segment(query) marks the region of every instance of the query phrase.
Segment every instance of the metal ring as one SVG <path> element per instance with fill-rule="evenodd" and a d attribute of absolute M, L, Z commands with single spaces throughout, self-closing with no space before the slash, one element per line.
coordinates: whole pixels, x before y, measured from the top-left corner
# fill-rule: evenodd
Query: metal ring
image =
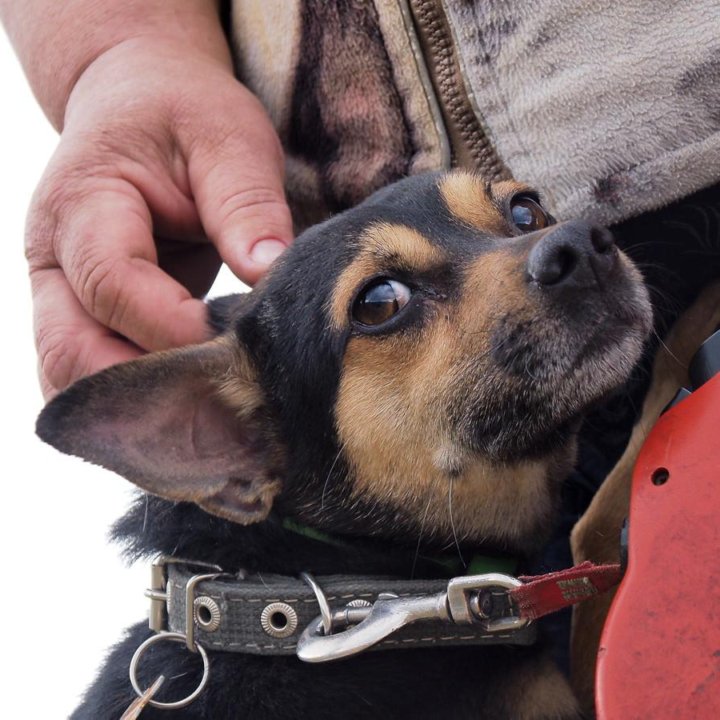
<path fill-rule="evenodd" d="M 298 624 L 297 614 L 291 606 L 283 602 L 273 602 L 266 606 L 261 613 L 260 621 L 263 629 L 270 636 L 276 638 L 285 638 L 290 636 L 296 631 Z M 274 619 L 276 614 L 281 615 L 285 620 L 284 625 L 278 625 Z"/>
<path fill-rule="evenodd" d="M 129 669 L 129 676 L 133 689 L 139 697 L 143 697 L 145 691 L 141 689 L 137 680 L 137 667 L 142 656 L 152 644 L 164 640 L 185 644 L 186 639 L 183 634 L 175 632 L 163 632 L 152 636 L 143 642 L 137 649 L 132 658 Z M 204 689 L 209 678 L 209 662 L 207 654 L 204 648 L 196 643 L 196 647 L 202 659 L 203 665 L 203 674 L 197 688 L 185 698 L 172 702 L 162 702 L 150 699 L 147 704 L 162 709 L 177 709 L 185 707 L 194 701 Z"/>
<path fill-rule="evenodd" d="M 332 612 L 329 605 L 323 590 L 316 581 L 313 576 L 306 572 L 300 573 L 300 578 L 308 584 L 315 594 L 320 610 L 322 621 L 323 630 L 325 635 L 330 635 L 332 632 Z"/>
<path fill-rule="evenodd" d="M 346 608 L 372 608 L 373 603 L 363 599 L 357 598 L 347 603 Z"/>
<path fill-rule="evenodd" d="M 214 632 L 219 628 L 221 621 L 221 611 L 216 601 L 208 596 L 198 596 L 193 603 L 195 620 L 200 628 L 206 632 Z M 207 617 L 203 617 L 202 609 L 206 611 Z"/>

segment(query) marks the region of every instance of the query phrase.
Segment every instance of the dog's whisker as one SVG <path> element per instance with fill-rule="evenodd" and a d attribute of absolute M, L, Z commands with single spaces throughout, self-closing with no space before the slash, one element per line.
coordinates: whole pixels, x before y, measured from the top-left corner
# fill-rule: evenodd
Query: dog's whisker
<path fill-rule="evenodd" d="M 530 357 L 526 357 L 525 362 L 524 370 L 526 375 L 534 382 L 537 382 L 538 380 L 531 372 L 529 366 L 530 361 Z"/>
<path fill-rule="evenodd" d="M 677 283 L 683 283 L 683 276 L 675 270 L 652 262 L 637 262 L 636 267 L 641 271 L 644 276 L 649 273 L 653 274 L 657 277 L 661 277 L 669 281 L 674 281 Z M 659 292 L 658 288 L 650 283 L 646 283 L 650 289 L 654 289 Z"/>
<path fill-rule="evenodd" d="M 189 671 L 187 671 L 170 677 L 169 679 L 170 681 L 178 679 L 186 676 L 190 674 Z"/>
<path fill-rule="evenodd" d="M 659 334 L 653 329 L 653 333 L 656 338 L 660 344 L 669 355 L 682 367 L 686 369 L 687 367 L 686 363 L 683 363 L 670 349 Z"/>
<path fill-rule="evenodd" d="M 323 486 L 321 497 L 320 509 L 324 510 L 326 491 L 327 491 L 332 474 L 335 467 L 344 450 L 345 445 L 344 444 L 340 446 L 337 454 L 334 459 L 329 470 Z"/>
<path fill-rule="evenodd" d="M 639 418 L 640 416 L 640 411 L 637 406 L 633 398 L 628 394 L 626 397 L 626 399 L 628 403 L 632 408 L 633 414 L 635 418 Z"/>
<path fill-rule="evenodd" d="M 257 576 L 259 580 L 265 588 L 269 591 L 272 589 L 269 586 L 264 580 L 261 573 L 257 571 Z"/>
<path fill-rule="evenodd" d="M 145 508 L 142 527 L 142 534 L 145 534 L 147 525 L 148 517 L 149 495 L 145 494 Z"/>
<path fill-rule="evenodd" d="M 466 569 L 467 565 L 462 554 L 457 534 L 453 516 L 452 502 L 453 494 L 453 488 L 454 482 L 453 478 L 450 478 L 448 492 L 448 501 L 449 519 L 454 542 L 461 563 Z"/>
<path fill-rule="evenodd" d="M 418 539 L 413 560 L 410 576 L 412 580 L 415 575 L 415 571 L 419 555 L 427 517 L 432 500 L 432 495 L 429 493 L 428 499 L 423 516 L 422 516 Z"/>
<path fill-rule="evenodd" d="M 635 250 L 647 247 L 657 247 L 657 240 L 648 240 L 634 243 L 630 245 L 622 245 L 621 248 L 624 253 L 631 254 Z M 670 245 L 674 245 L 674 243 L 666 242 L 661 244 Z"/>

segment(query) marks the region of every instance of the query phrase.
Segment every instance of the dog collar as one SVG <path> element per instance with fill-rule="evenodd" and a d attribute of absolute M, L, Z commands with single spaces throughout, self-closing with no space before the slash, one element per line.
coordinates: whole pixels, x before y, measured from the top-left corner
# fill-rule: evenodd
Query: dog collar
<path fill-rule="evenodd" d="M 623 573 L 619 565 L 594 566 L 590 563 L 542 576 L 517 578 L 499 572 L 442 579 L 413 580 L 361 575 L 335 575 L 315 578 L 304 572 L 301 576 L 229 574 L 217 566 L 162 555 L 152 565 L 152 587 L 145 592 L 150 599 L 150 630 L 182 634 L 189 649 L 195 651 L 199 642 L 207 649 L 263 655 L 296 655 L 312 663 L 335 659 L 365 651 L 417 646 L 438 646 L 480 644 L 529 644 L 536 639 L 531 621 L 601 593 L 618 583 Z M 333 639 L 340 635 L 353 640 L 336 649 Z M 312 646 L 324 646 L 322 651 L 307 650 Z"/>
<path fill-rule="evenodd" d="M 219 567 L 170 557 L 160 557 L 152 565 L 152 587 L 145 593 L 151 599 L 150 628 L 155 631 L 181 633 L 187 637 L 187 645 L 194 650 L 196 642 L 209 650 L 240 652 L 259 655 L 291 655 L 296 653 L 304 630 L 320 619 L 332 631 L 352 624 L 367 615 L 378 601 L 394 598 L 422 598 L 446 593 L 449 585 L 469 578 L 411 580 L 372 576 L 336 575 L 314 578 L 306 574 L 300 577 L 269 574 L 255 575 L 223 573 Z M 468 622 L 455 623 L 450 616 L 447 623 L 432 623 L 432 629 L 422 618 L 371 645 L 377 650 L 403 647 L 490 644 L 531 644 L 535 638 L 535 631 L 525 622 L 507 624 L 501 628 L 493 622 L 509 612 L 509 608 L 498 605 L 490 613 L 485 624 Z M 498 572 L 477 577 L 508 578 Z"/>
<path fill-rule="evenodd" d="M 533 620 L 606 591 L 618 583 L 623 573 L 619 565 L 595 566 L 588 562 L 567 570 L 533 578 L 517 578 L 497 572 L 446 579 L 411 580 L 364 576 L 339 575 L 315 578 L 303 572 L 300 578 L 277 575 L 228 574 L 218 566 L 171 557 L 161 557 L 152 564 L 152 587 L 145 593 L 150 599 L 150 629 L 156 632 L 139 646 L 130 663 L 130 680 L 139 698 L 122 717 L 137 717 L 132 713 L 148 704 L 165 709 L 185 707 L 203 691 L 211 672 L 207 650 L 263 655 L 297 655 L 300 660 L 313 663 L 335 660 L 374 650 L 497 644 L 530 645 L 535 639 Z M 160 676 L 150 688 L 142 690 L 137 680 L 138 666 L 150 645 L 166 640 L 184 644 L 203 659 L 203 674 L 199 686 L 186 698 L 169 704 L 151 700 L 165 677 Z"/>

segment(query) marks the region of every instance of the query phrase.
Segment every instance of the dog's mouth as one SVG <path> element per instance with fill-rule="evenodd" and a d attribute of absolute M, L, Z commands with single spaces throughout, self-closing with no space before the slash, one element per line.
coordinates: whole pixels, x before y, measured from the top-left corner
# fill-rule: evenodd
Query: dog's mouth
<path fill-rule="evenodd" d="M 652 326 L 652 314 L 646 289 L 635 273 L 628 273 L 615 287 L 563 307 L 548 304 L 540 305 L 527 315 L 508 314 L 497 323 L 491 337 L 490 347 L 492 387 L 484 380 L 476 384 L 477 407 L 471 411 L 464 424 L 474 449 L 499 459 L 539 456 L 567 442 L 589 409 L 614 393 L 626 382 L 639 359 Z"/>

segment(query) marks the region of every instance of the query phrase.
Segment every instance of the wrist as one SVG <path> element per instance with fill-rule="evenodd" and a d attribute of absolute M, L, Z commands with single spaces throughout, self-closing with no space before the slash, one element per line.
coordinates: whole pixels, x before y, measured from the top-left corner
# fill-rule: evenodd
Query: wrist
<path fill-rule="evenodd" d="M 100 112 L 109 120 L 118 112 L 128 116 L 139 117 L 138 113 L 148 115 L 148 119 L 159 120 L 165 111 L 173 112 L 179 99 L 198 87 L 214 80 L 221 72 L 234 82 L 231 60 L 190 47 L 173 36 L 138 36 L 125 40 L 103 52 L 86 67 L 76 81 L 67 99 L 62 120 L 62 128 L 96 122 Z"/>
<path fill-rule="evenodd" d="M 67 102 L 80 78 L 108 54 L 118 54 L 118 48 L 124 52 L 135 47 L 148 51 L 155 44 L 161 46 L 174 43 L 189 55 L 201 55 L 230 69 L 232 64 L 229 47 L 221 26 L 216 0 L 125 0 L 121 3 L 104 0 L 67 0 L 59 4 L 56 0 L 26 0 L 22 3 L 0 0 L 4 23 L 19 56 L 34 92 L 50 121 L 60 131 L 63 126 Z"/>

